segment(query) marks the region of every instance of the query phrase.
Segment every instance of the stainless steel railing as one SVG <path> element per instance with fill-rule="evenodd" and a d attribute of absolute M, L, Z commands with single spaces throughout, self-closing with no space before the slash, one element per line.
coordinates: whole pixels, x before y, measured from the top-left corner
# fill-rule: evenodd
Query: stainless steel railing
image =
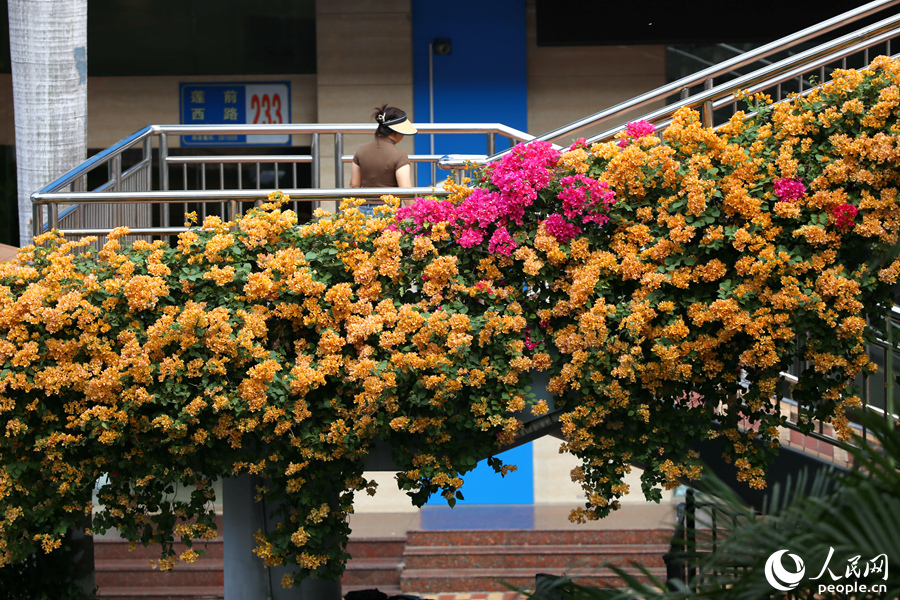
<path fill-rule="evenodd" d="M 787 51 L 822 36 L 839 28 L 873 15 L 900 4 L 900 0 L 879 0 L 871 2 L 759 47 L 668 84 L 620 103 L 589 116 L 539 136 L 539 140 L 555 140 L 617 118 L 626 113 L 661 102 L 666 102 L 676 95 L 682 100 L 688 99 L 691 88 L 702 84 L 706 90 L 715 87 L 715 78 L 730 74 L 736 70 L 781 52 Z M 848 44 L 859 32 L 839 38 L 842 44 Z M 776 72 L 774 68 L 763 67 L 755 72 L 764 77 L 766 72 Z"/>
<path fill-rule="evenodd" d="M 672 115 L 681 108 L 687 107 L 699 110 L 704 127 L 714 127 L 725 122 L 739 109 L 734 95 L 741 92 L 758 93 L 770 93 L 776 102 L 785 99 L 783 83 L 800 80 L 799 93 L 808 93 L 814 86 L 804 89 L 802 83 L 812 75 L 823 81 L 827 80 L 826 67 L 830 65 L 846 69 L 848 57 L 861 54 L 861 61 L 866 65 L 873 48 L 884 48 L 883 54 L 891 55 L 892 43 L 900 39 L 900 13 L 865 28 L 769 65 L 756 71 L 732 80 L 643 115 L 639 118 L 655 124 L 658 130 L 664 129 L 671 121 Z M 588 138 L 588 142 L 605 141 L 611 139 L 626 127 L 623 123 Z"/>
<path fill-rule="evenodd" d="M 384 194 L 406 197 L 446 193 L 439 187 L 345 189 L 344 166 L 353 159 L 344 152 L 344 135 L 373 134 L 375 124 L 291 124 L 287 125 L 150 125 L 94 156 L 32 195 L 33 207 L 33 233 L 37 235 L 46 229 L 56 229 L 69 236 L 93 235 L 127 223 L 135 235 L 167 235 L 185 229 L 174 224 L 173 204 L 185 212 L 195 204 L 203 217 L 209 212 L 231 219 L 242 211 L 245 203 L 262 201 L 271 190 L 282 189 L 294 199 L 294 206 L 348 197 L 377 198 Z M 311 141 L 309 154 L 185 156 L 175 154 L 170 139 L 191 135 L 241 135 L 245 134 L 274 134 L 309 135 Z M 500 137 L 514 143 L 532 140 L 533 136 L 498 123 L 476 124 L 427 124 L 416 124 L 422 134 L 481 134 L 485 136 L 485 151 L 494 153 Z M 323 164 L 322 136 L 333 136 L 334 187 L 322 187 Z M 410 155 L 411 162 L 436 164 L 439 155 Z M 309 187 L 302 184 L 297 165 L 309 165 Z M 105 180 L 91 188 L 87 180 L 106 169 Z M 127 156 L 137 154 L 126 167 Z M 159 157 L 154 161 L 154 144 Z M 265 180 L 263 174 L 271 174 L 271 180 Z M 245 167 L 250 167 L 249 175 L 244 175 Z"/>

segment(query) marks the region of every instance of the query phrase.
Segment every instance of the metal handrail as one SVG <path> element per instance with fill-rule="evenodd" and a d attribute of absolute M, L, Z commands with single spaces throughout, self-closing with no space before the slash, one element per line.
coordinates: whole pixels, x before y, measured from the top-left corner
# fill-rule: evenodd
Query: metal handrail
<path fill-rule="evenodd" d="M 872 45 L 886 41 L 900 34 L 900 13 L 863 30 L 778 62 L 751 73 L 643 115 L 639 118 L 658 125 L 657 129 L 661 129 L 669 123 L 660 123 L 660 120 L 672 116 L 680 109 L 686 107 L 702 107 L 704 126 L 712 127 L 712 111 L 722 106 L 734 103 L 734 94 L 741 92 L 754 93 L 792 79 L 803 73 L 816 69 L 829 63 L 860 51 Z M 627 125 L 621 124 L 586 139 L 589 142 L 606 141 L 625 129 Z M 854 40 L 860 36 L 864 39 L 848 46 L 844 38 L 853 36 Z M 866 36 L 858 35 L 865 30 Z"/>
<path fill-rule="evenodd" d="M 243 190 L 207 190 L 108 192 L 76 192 L 36 193 L 31 196 L 36 205 L 43 203 L 116 204 L 149 203 L 165 205 L 189 203 L 204 204 L 219 204 L 225 202 L 260 202 L 266 200 L 271 190 L 259 189 Z M 377 200 L 384 196 L 392 196 L 402 199 L 433 196 L 438 197 L 449 195 L 449 191 L 439 187 L 398 188 L 380 187 L 376 188 L 321 188 L 317 189 L 303 188 L 281 190 L 291 201 L 310 202 L 344 199 L 350 197 Z M 70 228 L 60 229 L 57 214 L 51 210 L 50 229 L 55 229 L 65 236 L 99 236 L 109 234 L 109 228 Z M 129 235 L 163 235 L 176 234 L 187 230 L 186 227 L 139 227 L 129 228 Z"/>
<path fill-rule="evenodd" d="M 644 106 L 664 100 L 669 96 L 695 86 L 776 53 L 785 50 L 846 25 L 882 11 L 889 7 L 900 4 L 900 0 L 877 0 L 851 10 L 827 20 L 744 53 L 725 61 L 620 103 L 589 116 L 539 136 L 536 140 L 552 140 L 576 132 Z"/>
<path fill-rule="evenodd" d="M 314 134 L 359 134 L 374 133 L 376 124 L 348 124 L 316 123 L 315 124 L 237 125 L 149 125 L 93 156 L 42 188 L 36 194 L 52 194 L 66 187 L 96 167 L 151 137 L 172 135 L 183 136 L 195 134 L 217 135 L 221 134 L 242 135 L 250 134 L 261 135 L 289 134 L 293 135 Z M 500 123 L 417 123 L 416 127 L 422 134 L 490 134 L 501 135 L 520 142 L 533 140 L 535 136 Z M 252 157 L 244 156 L 242 161 L 234 157 L 207 157 L 207 162 L 253 162 Z M 165 156 L 167 162 L 185 162 L 184 157 Z M 271 156 L 264 162 L 289 162 L 272 160 Z M 287 155 L 295 158 L 302 155 Z"/>
<path fill-rule="evenodd" d="M 159 203 L 162 226 L 169 226 L 169 204 L 195 202 L 203 204 L 217 202 L 258 201 L 264 199 L 272 189 L 239 190 L 235 193 L 223 190 L 202 193 L 206 188 L 206 167 L 219 164 L 222 182 L 224 165 L 257 165 L 257 182 L 260 164 L 311 164 L 314 190 L 291 190 L 294 200 L 316 201 L 354 196 L 372 198 L 385 194 L 408 197 L 412 194 L 445 194 L 440 188 L 413 187 L 402 190 L 382 188 L 377 192 L 344 188 L 343 173 L 344 165 L 352 159 L 343 153 L 343 135 L 361 135 L 374 133 L 376 124 L 315 123 L 311 124 L 244 125 L 149 125 L 88 159 L 32 195 L 34 235 L 42 233 L 46 227 L 58 228 L 62 217 L 60 204 L 140 204 Z M 169 156 L 169 137 L 195 135 L 250 135 L 312 135 L 311 154 L 207 156 Z M 422 134 L 483 134 L 487 136 L 486 147 L 491 153 L 496 146 L 496 136 L 502 136 L 514 142 L 530 141 L 534 136 L 499 123 L 423 123 L 416 125 Z M 176 165 L 186 168 L 190 165 L 200 165 L 203 191 L 181 191 L 169 196 L 169 167 Z M 333 134 L 335 141 L 335 187 L 321 189 L 321 165 L 319 135 Z M 87 192 L 87 174 L 105 165 L 109 168 L 108 181 Z M 151 152 L 154 137 L 159 141 L 158 191 L 150 190 L 152 163 Z M 122 154 L 134 148 L 142 148 L 144 158 L 122 173 Z M 131 176 L 147 178 L 138 191 L 124 191 L 121 184 Z M 433 154 L 416 154 L 409 157 L 412 163 L 436 163 L 442 156 Z M 79 235 L 94 228 L 64 228 L 63 235 Z M 67 209 L 64 214 L 71 218 L 77 216 L 77 210 Z M 297 174 L 295 166 L 293 187 L 297 187 Z M 238 188 L 243 186 L 238 172 Z M 46 221 L 43 206 L 48 206 Z"/>
<path fill-rule="evenodd" d="M 272 190 L 262 189 L 247 189 L 243 190 L 192 190 L 97 192 L 65 192 L 47 193 L 37 192 L 31 196 L 36 203 L 48 203 L 53 202 L 90 204 L 94 203 L 113 204 L 150 202 L 155 203 L 208 203 L 225 201 L 254 201 L 266 198 Z M 347 196 L 348 191 L 352 191 L 353 197 L 366 198 L 378 198 L 387 195 L 403 198 L 415 196 L 446 195 L 451 193 L 439 187 L 415 187 L 405 188 L 383 187 L 373 188 L 312 188 L 280 189 L 284 194 L 290 196 L 292 200 L 308 201 L 341 199 Z"/>
<path fill-rule="evenodd" d="M 287 134 L 333 134 L 337 133 L 348 134 L 373 134 L 378 125 L 363 123 L 319 123 L 303 124 L 295 123 L 290 124 L 241 125 L 237 124 L 180 125 L 176 124 L 152 125 L 146 127 L 155 135 L 163 134 L 183 136 L 197 133 L 210 134 L 243 134 L 264 135 Z M 495 133 L 521 141 L 533 140 L 535 136 L 500 123 L 416 123 L 415 125 L 420 134 L 462 134 Z"/>

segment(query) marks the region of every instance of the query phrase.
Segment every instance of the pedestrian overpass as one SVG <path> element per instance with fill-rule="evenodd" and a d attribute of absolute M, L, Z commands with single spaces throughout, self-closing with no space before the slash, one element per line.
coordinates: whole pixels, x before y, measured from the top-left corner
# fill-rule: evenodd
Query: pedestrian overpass
<path fill-rule="evenodd" d="M 313 207 L 334 208 L 340 199 L 348 197 L 376 200 L 386 194 L 407 198 L 448 195 L 439 180 L 446 176 L 460 182 L 473 165 L 495 162 L 515 143 L 544 139 L 567 147 L 576 137 L 586 136 L 588 143 L 612 140 L 631 120 L 646 119 L 660 131 L 669 125 L 676 110 L 686 107 L 699 111 L 704 126 L 713 127 L 726 123 L 738 109 L 735 93 L 768 93 L 777 102 L 793 94 L 806 94 L 837 68 L 862 67 L 877 55 L 896 55 L 900 49 L 900 0 L 880 0 L 763 46 L 537 137 L 496 123 L 416 123 L 421 135 L 483 135 L 485 153 L 477 155 L 410 155 L 410 161 L 425 167 L 414 169 L 414 188 L 346 188 L 344 172 L 352 157 L 345 148 L 345 136 L 374 132 L 374 124 L 205 125 L 150 125 L 101 152 L 32 195 L 35 235 L 54 228 L 67 237 L 102 236 L 115 226 L 128 226 L 132 236 L 148 239 L 166 239 L 186 230 L 182 224 L 184 213 L 195 211 L 202 217 L 215 214 L 228 221 L 265 200 L 268 194 L 278 188 L 291 197 L 292 207 L 300 215 L 311 214 Z M 794 374 L 785 371 L 781 407 L 787 422 L 781 437 L 782 453 L 770 470 L 770 482 L 807 467 L 848 466 L 846 451 L 828 426 L 821 422 L 815 432 L 801 435 L 798 426 L 798 404 L 790 397 Z M 896 419 L 890 384 L 894 367 L 900 364 L 890 341 L 900 321 L 900 309 L 896 307 L 873 327 L 885 338 L 870 348 L 870 358 L 880 366 L 879 374 L 860 379 L 864 411 Z M 213 156 L 191 153 L 175 141 L 186 136 L 255 135 L 307 135 L 310 141 L 308 154 L 239 153 Z M 561 436 L 558 410 L 539 417 L 526 417 L 515 446 L 545 435 Z M 248 554 L 256 521 L 239 522 L 226 518 L 224 528 L 230 540 L 246 537 Z M 252 495 L 226 484 L 225 497 L 239 499 L 237 510 L 229 503 L 231 514 L 254 515 Z M 389 452 L 376 448 L 369 460 L 369 470 L 392 470 Z M 257 575 L 237 569 L 226 569 L 226 599 L 240 598 L 242 592 L 229 591 L 229 578 L 253 580 Z M 728 467 L 716 461 L 721 455 L 712 442 L 700 449 L 714 470 L 726 471 Z M 337 598 L 333 588 L 307 588 L 303 597 Z M 851 24 L 874 18 L 875 22 L 838 36 Z M 741 490 L 752 503 L 760 500 L 749 489 Z M 860 424 L 857 431 L 865 438 L 867 431 Z"/>

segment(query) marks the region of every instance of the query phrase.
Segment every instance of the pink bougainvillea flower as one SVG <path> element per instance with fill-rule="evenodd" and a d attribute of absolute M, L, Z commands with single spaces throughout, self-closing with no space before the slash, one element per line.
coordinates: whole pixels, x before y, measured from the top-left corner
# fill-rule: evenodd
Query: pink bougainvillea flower
<path fill-rule="evenodd" d="M 570 147 L 569 150 L 574 150 L 580 148 L 587 148 L 587 143 L 586 138 L 582 137 L 577 139 L 576 139 Z"/>
<path fill-rule="evenodd" d="M 493 295 L 494 291 L 491 286 L 490 282 L 484 280 L 480 280 L 482 281 L 477 282 L 475 286 L 476 289 L 481 292 L 485 292 L 490 295 Z"/>
<path fill-rule="evenodd" d="M 774 192 L 779 201 L 787 202 L 800 199 L 806 194 L 806 188 L 801 180 L 794 178 L 783 178 L 774 181 Z"/>
<path fill-rule="evenodd" d="M 637 139 L 652 135 L 655 131 L 655 126 L 651 123 L 645 120 L 638 120 L 640 121 L 630 122 L 626 125 L 626 133 L 629 137 Z"/>
<path fill-rule="evenodd" d="M 476 189 L 455 209 L 452 219 L 447 219 L 453 221 L 460 220 L 464 227 L 476 227 L 484 229 L 498 222 L 503 215 L 499 203 L 499 194 L 480 189 Z"/>
<path fill-rule="evenodd" d="M 516 242 L 511 236 L 505 227 L 499 227 L 494 233 L 489 241 L 488 250 L 492 253 L 500 253 L 510 257 L 517 246 Z"/>
<path fill-rule="evenodd" d="M 484 232 L 478 229 L 468 228 L 463 231 L 461 236 L 457 239 L 457 243 L 462 247 L 469 248 L 479 245 L 483 242 L 484 236 Z"/>
<path fill-rule="evenodd" d="M 626 137 L 619 139 L 618 145 L 621 149 L 627 147 L 632 140 L 638 139 L 652 135 L 655 131 L 655 126 L 644 119 L 638 121 L 626 123 L 625 131 Z"/>
<path fill-rule="evenodd" d="M 614 193 L 606 182 L 602 182 L 584 175 L 583 174 L 563 177 L 560 181 L 564 189 L 557 195 L 563 202 L 563 212 L 566 218 L 575 220 L 580 217 L 582 223 L 594 222 L 603 223 L 609 219 L 606 215 L 610 206 L 615 203 Z"/>
<path fill-rule="evenodd" d="M 846 203 L 832 209 L 832 214 L 834 217 L 836 226 L 841 229 L 852 227 L 855 223 L 855 219 L 858 213 L 858 208 L 851 204 Z"/>
<path fill-rule="evenodd" d="M 503 157 L 500 162 L 490 169 L 490 182 L 499 189 L 499 196 L 496 200 L 499 216 L 521 224 L 526 207 L 531 205 L 537 197 L 539 191 L 547 187 L 553 179 L 554 169 L 558 162 L 560 154 L 549 141 L 538 141 L 530 143 L 518 145 Z"/>
<path fill-rule="evenodd" d="M 415 224 L 411 231 L 416 231 L 427 228 L 433 224 L 455 220 L 454 216 L 456 208 L 456 204 L 445 200 L 441 201 L 419 198 L 412 205 L 400 207 L 397 212 L 396 218 L 398 222 L 408 220 L 412 220 Z"/>
<path fill-rule="evenodd" d="M 547 233 L 553 236 L 559 243 L 565 243 L 572 239 L 580 233 L 581 229 L 576 225 L 567 221 L 563 216 L 557 213 L 553 213 L 543 221 L 544 226 Z"/>

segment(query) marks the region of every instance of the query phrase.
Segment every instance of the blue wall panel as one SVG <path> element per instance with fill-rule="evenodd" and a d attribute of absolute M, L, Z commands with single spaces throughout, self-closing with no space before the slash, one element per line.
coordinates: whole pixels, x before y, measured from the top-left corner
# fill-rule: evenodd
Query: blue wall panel
<path fill-rule="evenodd" d="M 474 123 L 497 122 L 525 131 L 527 127 L 526 28 L 525 0 L 461 0 L 451 3 L 422 0 L 413 0 L 414 113 L 416 122 L 428 122 L 430 117 L 429 44 L 440 38 L 452 40 L 451 54 L 433 56 L 434 123 Z M 435 136 L 435 153 L 482 154 L 486 152 L 486 135 L 452 136 Z M 430 152 L 430 135 L 417 135 L 415 151 L 420 154 Z M 419 185 L 430 185 L 430 170 L 421 166 L 419 174 Z M 437 181 L 445 179 L 446 173 L 438 172 Z M 498 150 L 504 149 L 502 141 L 498 140 Z"/>
<path fill-rule="evenodd" d="M 506 464 L 516 464 L 517 470 L 502 477 L 482 460 L 474 470 L 462 476 L 464 481 L 462 492 L 465 500 L 457 502 L 457 506 L 484 504 L 532 504 L 534 500 L 534 476 L 532 443 L 529 443 L 496 455 Z M 431 506 L 446 506 L 446 500 L 439 495 L 435 495 L 426 503 Z"/>

